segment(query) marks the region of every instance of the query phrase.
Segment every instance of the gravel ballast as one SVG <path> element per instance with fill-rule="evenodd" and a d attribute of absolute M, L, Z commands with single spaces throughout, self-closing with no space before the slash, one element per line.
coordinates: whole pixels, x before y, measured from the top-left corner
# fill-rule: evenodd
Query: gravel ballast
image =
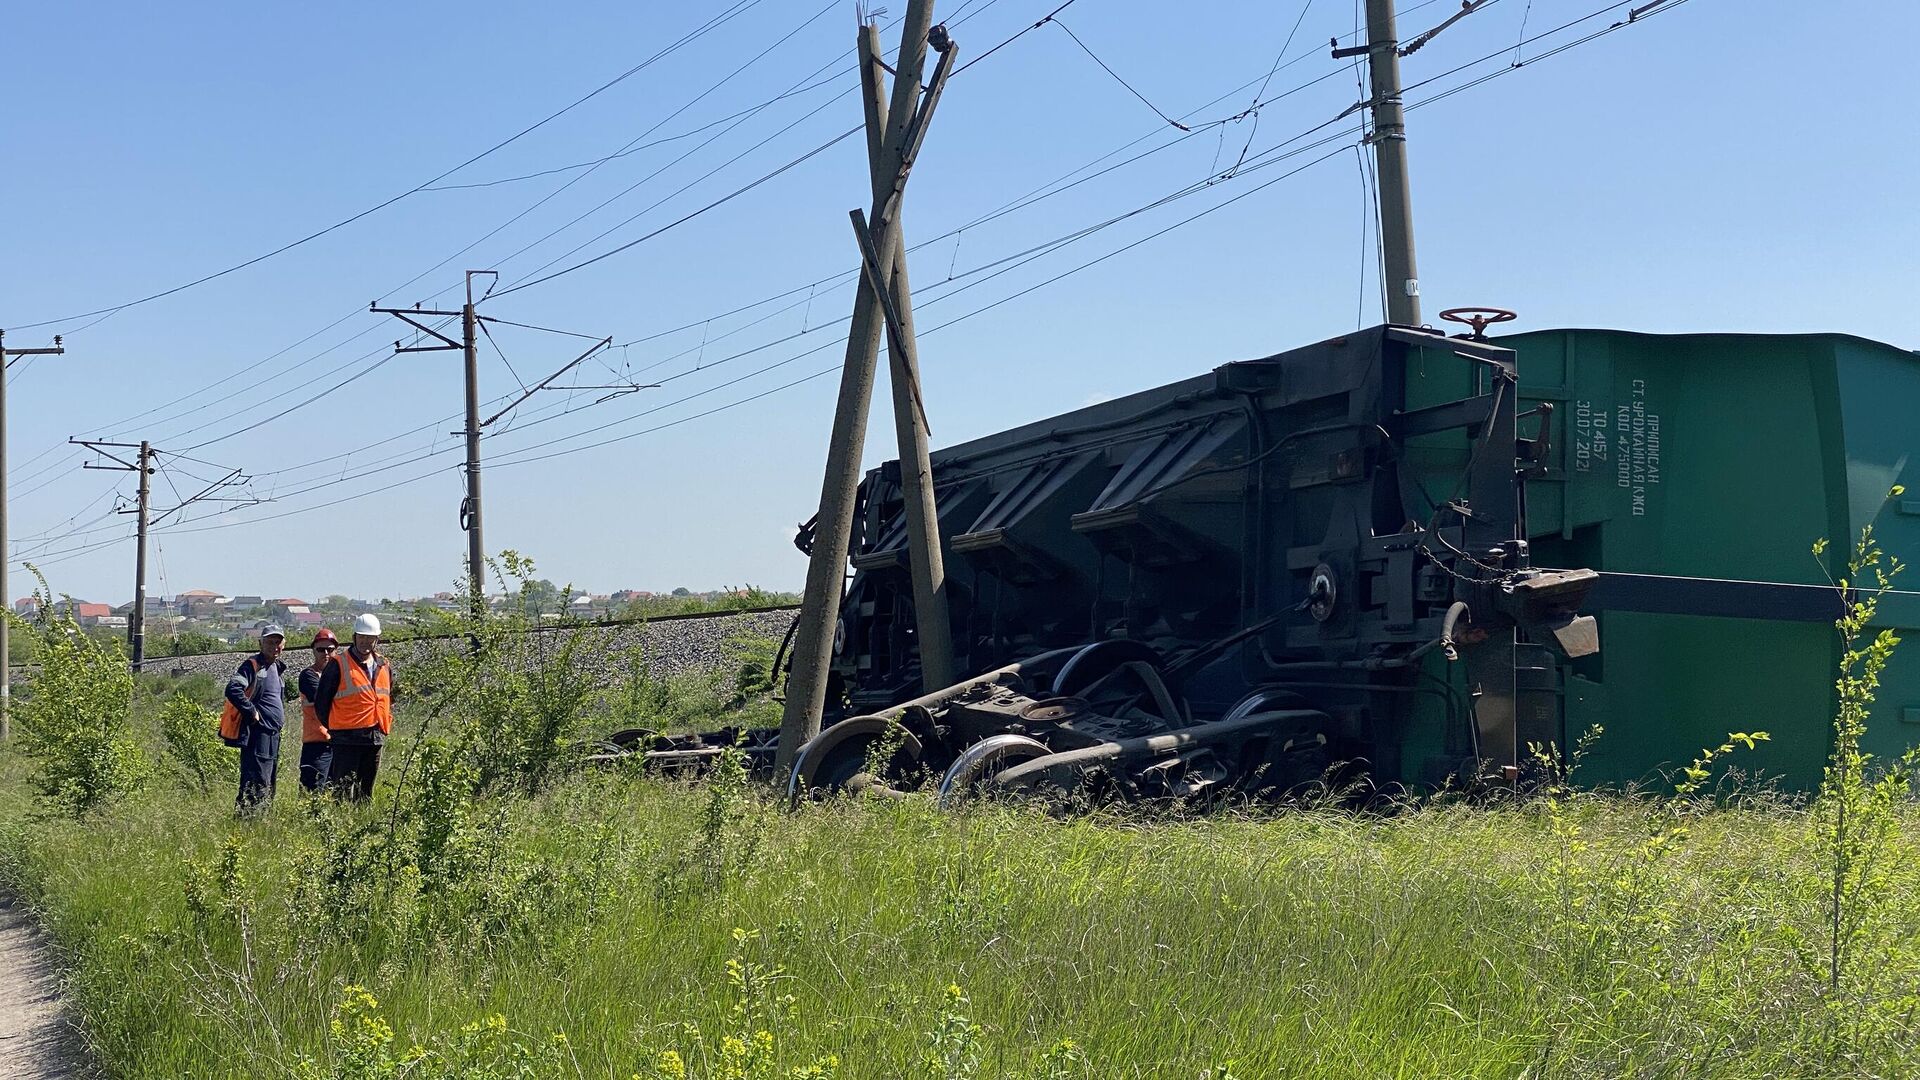
<path fill-rule="evenodd" d="M 796 614 L 792 609 L 663 619 L 627 625 L 586 627 L 576 631 L 587 636 L 576 656 L 590 666 L 593 657 L 623 656 L 638 645 L 655 677 L 709 674 L 727 665 L 730 641 L 742 636 L 781 639 Z M 222 677 L 232 674 L 251 652 L 239 651 L 176 657 L 148 657 L 145 667 L 146 674 L 206 674 Z M 397 677 L 403 680 L 410 662 L 420 659 L 427 651 L 463 647 L 460 638 L 393 642 L 381 647 L 395 665 Z M 312 655 L 305 647 L 288 649 L 285 655 L 289 668 L 303 666 Z M 541 634 L 566 633 L 549 629 Z"/>

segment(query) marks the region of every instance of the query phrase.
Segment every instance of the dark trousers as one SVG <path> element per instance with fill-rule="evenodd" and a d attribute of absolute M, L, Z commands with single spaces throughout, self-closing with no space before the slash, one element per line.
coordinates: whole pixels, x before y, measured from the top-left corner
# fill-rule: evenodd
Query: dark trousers
<path fill-rule="evenodd" d="M 374 744 L 355 744 L 337 741 L 332 742 L 332 761 L 330 771 L 331 790 L 339 797 L 352 801 L 361 801 L 370 797 L 376 780 L 382 746 Z"/>
<path fill-rule="evenodd" d="M 242 730 L 240 752 L 240 779 L 237 806 L 243 810 L 264 805 L 272 800 L 274 794 L 279 753 L 282 733 L 277 729 L 269 729 L 259 724 L 246 724 Z"/>
<path fill-rule="evenodd" d="M 301 752 L 299 774 L 301 787 L 311 793 L 319 793 L 325 790 L 329 782 L 333 751 L 332 743 L 324 741 L 303 741 Z"/>

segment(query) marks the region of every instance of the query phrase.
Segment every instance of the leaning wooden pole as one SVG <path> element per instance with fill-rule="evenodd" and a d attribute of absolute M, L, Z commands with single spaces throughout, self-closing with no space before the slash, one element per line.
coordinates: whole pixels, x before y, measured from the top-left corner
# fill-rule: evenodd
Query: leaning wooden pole
<path fill-rule="evenodd" d="M 929 449 L 929 428 L 919 376 L 901 228 L 897 218 L 893 224 L 897 249 L 890 281 L 883 278 L 868 222 L 855 210 L 854 227 L 863 256 L 864 272 L 880 299 L 888 340 L 890 380 L 899 453 L 903 507 L 907 527 L 909 564 L 923 692 L 934 692 L 956 681 L 944 564 Z"/>
<path fill-rule="evenodd" d="M 890 383 L 900 465 L 922 690 L 928 694 L 956 682 L 950 613 L 929 447 L 929 423 L 921 384 L 901 213 L 897 204 L 889 225 L 896 250 L 889 280 L 884 280 L 885 267 L 873 261 L 878 244 L 870 232 L 858 236 L 867 275 L 884 278 L 870 284 L 880 299 L 887 333 Z M 899 172 L 881 153 L 873 153 L 870 160 L 874 203 L 885 199 Z M 930 112 L 954 61 L 953 47 L 948 42 L 922 113 Z M 862 56 L 865 67 L 879 63 L 878 32 L 863 37 L 871 44 L 871 56 Z"/>
<path fill-rule="evenodd" d="M 775 766 L 777 776 L 789 772 L 798 748 L 820 730 L 848 559 L 863 447 L 882 327 L 878 298 L 862 274 L 857 291 L 814 534 L 799 626 L 796 635 Z M 902 26 L 901 46 L 890 104 L 884 100 L 885 75 L 879 61 L 876 28 L 863 24 L 857 41 L 865 61 L 861 65 L 870 152 L 876 172 L 883 163 L 890 181 L 882 192 L 877 185 L 870 219 L 875 223 L 875 247 L 880 266 L 891 266 L 899 251 L 898 232 L 891 228 L 904 178 L 902 166 L 915 122 L 928 33 L 932 23 L 932 0 L 910 0 Z"/>

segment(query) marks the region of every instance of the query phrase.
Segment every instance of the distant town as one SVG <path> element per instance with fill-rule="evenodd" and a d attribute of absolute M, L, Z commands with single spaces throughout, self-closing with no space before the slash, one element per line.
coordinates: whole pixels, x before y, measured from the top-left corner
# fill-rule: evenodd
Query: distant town
<path fill-rule="evenodd" d="M 465 603 L 465 595 L 446 590 L 426 596 L 372 600 L 332 594 L 314 600 L 189 589 L 171 597 L 146 597 L 144 628 L 151 655 L 201 651 L 219 645 L 249 642 L 271 623 L 285 628 L 289 644 L 304 644 L 323 626 L 342 634 L 355 615 L 370 612 L 377 614 L 392 635 L 445 614 L 459 613 Z M 626 589 L 605 593 L 566 590 L 547 581 L 527 582 L 524 594 L 488 596 L 492 608 L 524 604 L 547 619 L 616 620 L 718 608 L 738 608 L 798 602 L 795 596 L 748 587 L 697 592 L 681 587 L 666 592 Z M 132 601 L 116 605 L 63 597 L 52 604 L 84 628 L 99 631 L 127 630 L 135 606 Z M 40 599 L 28 595 L 15 601 L 13 609 L 22 618 L 36 615 Z"/>

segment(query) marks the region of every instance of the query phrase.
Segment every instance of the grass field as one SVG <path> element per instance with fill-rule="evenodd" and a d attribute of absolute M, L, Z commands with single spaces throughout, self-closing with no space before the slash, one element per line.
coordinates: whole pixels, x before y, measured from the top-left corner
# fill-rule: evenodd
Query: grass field
<path fill-rule="evenodd" d="M 1835 988 L 1823 964 L 1823 860 L 1806 812 L 1783 806 L 1713 809 L 1584 796 L 1505 809 L 1440 806 L 1385 817 L 1320 812 L 1152 824 L 997 807 L 949 816 L 923 802 L 845 801 L 786 814 L 731 783 L 702 788 L 615 774 L 574 779 L 532 798 L 487 799 L 390 831 L 397 803 L 356 812 L 284 796 L 263 821 L 235 822 L 228 796 L 156 788 L 79 820 L 34 815 L 14 760 L 0 789 L 0 843 L 7 880 L 39 905 L 72 966 L 72 993 L 103 1062 L 126 1077 L 433 1076 L 695 1077 L 821 1075 L 853 1077 L 1908 1076 L 1920 1074 L 1913 936 L 1920 931 L 1920 893 L 1912 863 L 1885 866 L 1863 953 Z M 1895 841 L 1920 842 L 1920 815 L 1901 809 Z"/>
<path fill-rule="evenodd" d="M 1920 1077 L 1920 809 L 1909 780 L 1920 758 L 1871 763 L 1857 751 L 1893 635 L 1872 631 L 1874 592 L 1840 622 L 1844 655 L 1832 763 L 1821 795 L 1804 803 L 1733 789 L 1725 780 L 1755 736 L 1735 735 L 1655 794 L 1593 794 L 1552 782 L 1521 800 L 1428 799 L 1354 813 L 1328 806 L 1192 817 L 1164 807 L 1157 817 L 989 804 L 943 812 L 927 798 L 844 797 L 791 811 L 773 803 L 730 756 L 697 784 L 568 765 L 576 739 L 620 727 L 768 721 L 772 643 L 740 643 L 736 676 L 661 683 L 638 658 L 595 655 L 575 635 L 515 634 L 492 616 L 470 628 L 476 646 L 407 673 L 411 687 L 372 805 L 351 807 L 299 795 L 285 751 L 280 798 L 265 815 L 235 817 L 232 755 L 212 737 L 213 679 L 133 683 L 117 650 L 57 623 L 37 623 L 42 663 L 14 706 L 18 737 L 0 749 L 0 885 L 34 904 L 63 952 L 73 1010 L 111 1076 L 372 1080 L 707 1080 L 1394 1077 Z M 602 687 L 578 678 L 581 662 L 621 673 Z"/>

